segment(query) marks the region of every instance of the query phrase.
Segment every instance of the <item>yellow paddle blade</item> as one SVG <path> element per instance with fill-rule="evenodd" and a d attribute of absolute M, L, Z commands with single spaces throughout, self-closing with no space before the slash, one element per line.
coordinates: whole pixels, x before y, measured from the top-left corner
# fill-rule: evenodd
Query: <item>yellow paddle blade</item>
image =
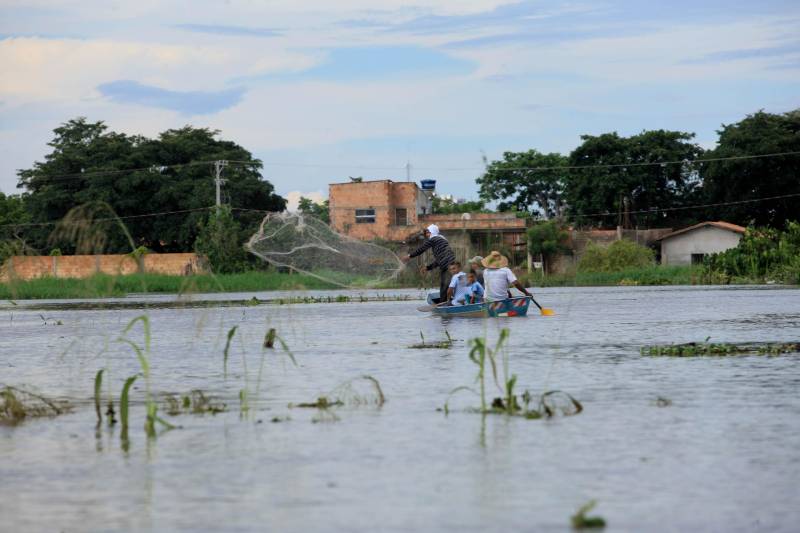
<path fill-rule="evenodd" d="M 541 311 L 541 315 L 544 316 L 553 316 L 556 314 L 555 313 L 552 309 L 546 308 L 542 308 Z"/>

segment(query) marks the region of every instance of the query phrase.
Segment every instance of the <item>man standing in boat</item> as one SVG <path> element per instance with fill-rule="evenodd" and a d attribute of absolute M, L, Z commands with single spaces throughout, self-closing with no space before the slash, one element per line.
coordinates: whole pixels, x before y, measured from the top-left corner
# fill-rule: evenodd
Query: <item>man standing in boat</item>
<path fill-rule="evenodd" d="M 455 260 L 455 256 L 446 238 L 440 235 L 438 226 L 432 223 L 424 230 L 425 242 L 418 248 L 402 259 L 405 262 L 424 253 L 426 250 L 431 249 L 434 260 L 425 267 L 428 272 L 438 267 L 440 274 L 440 289 L 438 303 L 446 300 L 449 281 L 449 275 L 448 268 Z"/>

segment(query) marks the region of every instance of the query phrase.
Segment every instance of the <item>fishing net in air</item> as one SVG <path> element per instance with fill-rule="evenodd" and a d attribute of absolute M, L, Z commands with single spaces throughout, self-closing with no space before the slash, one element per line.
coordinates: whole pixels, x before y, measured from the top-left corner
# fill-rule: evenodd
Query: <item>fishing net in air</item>
<path fill-rule="evenodd" d="M 336 233 L 324 222 L 314 217 L 298 213 L 270 213 L 263 220 L 257 233 L 252 236 L 246 246 L 250 252 L 275 266 L 291 269 L 343 287 L 374 286 L 394 278 L 403 270 L 404 265 L 394 252 L 384 247 L 372 243 L 361 241 Z"/>

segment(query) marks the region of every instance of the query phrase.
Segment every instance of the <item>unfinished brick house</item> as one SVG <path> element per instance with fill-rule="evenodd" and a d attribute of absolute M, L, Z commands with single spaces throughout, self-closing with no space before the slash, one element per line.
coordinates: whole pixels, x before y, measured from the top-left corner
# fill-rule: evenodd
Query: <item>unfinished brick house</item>
<path fill-rule="evenodd" d="M 388 179 L 376 181 L 356 181 L 329 185 L 329 205 L 331 226 L 336 232 L 362 240 L 381 240 L 402 242 L 412 233 L 417 230 L 420 224 L 420 217 L 431 212 L 432 189 L 422 190 L 413 182 L 394 182 Z"/>
<path fill-rule="evenodd" d="M 411 245 L 419 244 L 421 229 L 432 223 L 437 224 L 445 237 L 449 240 L 458 258 L 462 261 L 476 253 L 484 254 L 493 249 L 501 249 L 509 255 L 525 254 L 525 239 L 526 221 L 508 213 L 431 214 L 431 199 L 435 189 L 435 180 L 422 180 L 422 188 L 413 182 L 394 182 L 390 180 L 332 183 L 329 187 L 329 199 L 331 227 L 339 233 L 363 240 L 381 239 L 387 241 L 407 243 Z"/>

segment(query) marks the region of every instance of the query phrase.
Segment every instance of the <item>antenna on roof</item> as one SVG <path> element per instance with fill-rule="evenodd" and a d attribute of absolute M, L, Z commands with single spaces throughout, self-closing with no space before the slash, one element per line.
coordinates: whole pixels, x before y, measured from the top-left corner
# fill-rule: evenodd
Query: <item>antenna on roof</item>
<path fill-rule="evenodd" d="M 406 174 L 406 181 L 409 182 L 411 181 L 411 166 L 410 161 L 407 161 L 406 166 L 405 164 Z"/>

